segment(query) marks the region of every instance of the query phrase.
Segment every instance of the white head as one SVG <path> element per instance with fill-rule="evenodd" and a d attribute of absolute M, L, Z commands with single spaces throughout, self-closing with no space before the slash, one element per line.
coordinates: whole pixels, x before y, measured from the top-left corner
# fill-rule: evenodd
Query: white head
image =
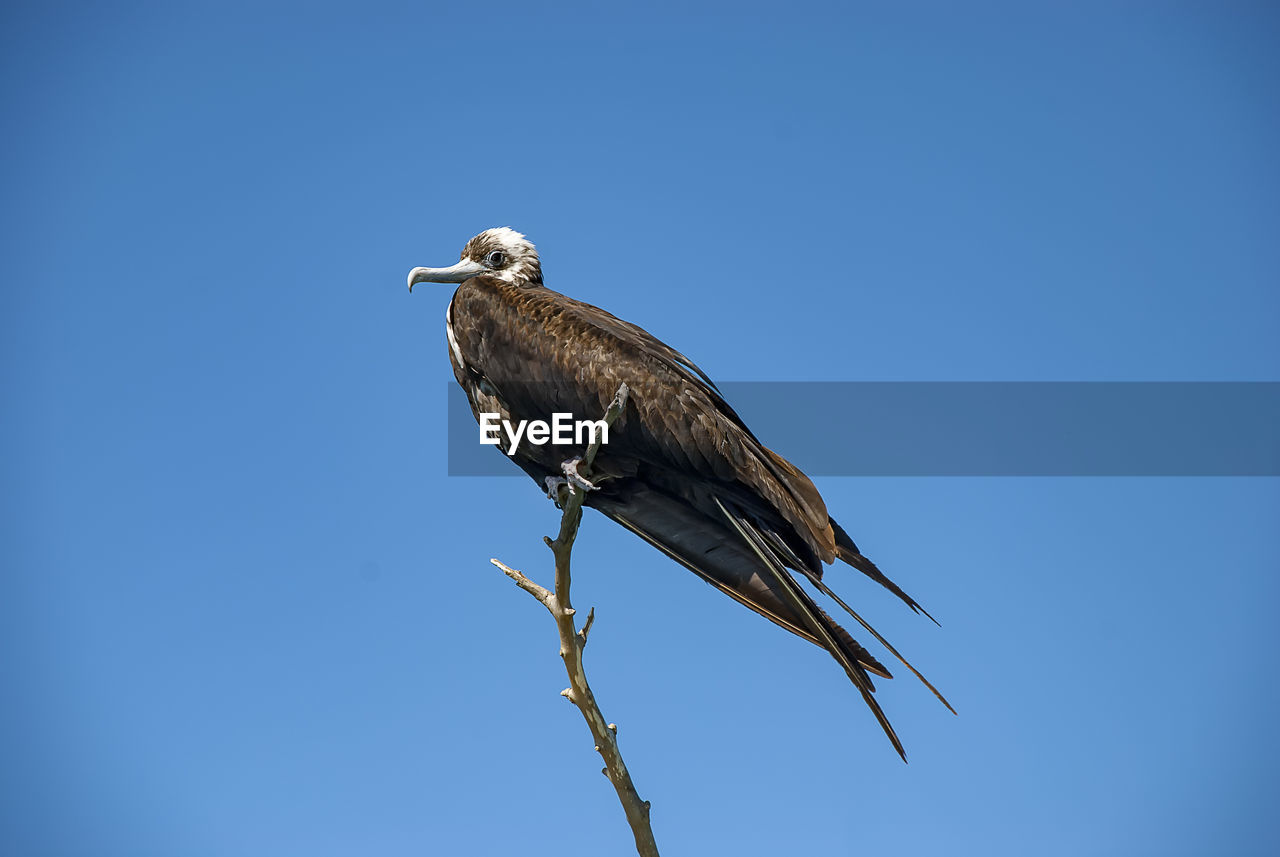
<path fill-rule="evenodd" d="M 534 245 L 522 234 L 508 227 L 487 229 L 470 240 L 462 250 L 460 263 L 446 268 L 414 268 L 407 277 L 410 290 L 418 282 L 459 283 L 476 276 L 488 276 L 514 284 L 542 286 L 542 278 L 539 256 Z"/>

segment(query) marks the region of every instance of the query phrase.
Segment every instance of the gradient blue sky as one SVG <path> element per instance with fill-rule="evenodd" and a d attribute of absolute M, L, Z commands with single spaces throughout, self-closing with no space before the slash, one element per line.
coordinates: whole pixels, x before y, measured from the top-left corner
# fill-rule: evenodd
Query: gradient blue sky
<path fill-rule="evenodd" d="M 82 856 L 628 853 L 630 838 L 577 713 L 557 695 L 564 682 L 549 617 L 486 562 L 494 555 L 545 580 L 556 513 L 527 480 L 445 477 L 446 287 L 404 292 L 409 267 L 452 263 L 466 238 L 488 226 L 514 225 L 539 243 L 549 284 L 651 329 L 723 380 L 1279 380 L 1280 21 L 1269 3 L 1158 3 L 544 6 L 528 3 L 280 6 L 218 3 L 8 4 L 3 14 L 3 457 L 3 835 L 6 854 Z M 1260 855 L 1277 853 L 1280 485 L 1262 478 L 821 478 L 819 488 L 860 545 L 944 622 L 936 629 L 845 570 L 830 578 L 951 696 L 958 718 L 906 679 L 880 689 L 912 761 L 902 765 L 830 658 L 730 602 L 598 516 L 589 516 L 578 546 L 577 600 L 598 610 L 587 663 L 668 854 Z"/>

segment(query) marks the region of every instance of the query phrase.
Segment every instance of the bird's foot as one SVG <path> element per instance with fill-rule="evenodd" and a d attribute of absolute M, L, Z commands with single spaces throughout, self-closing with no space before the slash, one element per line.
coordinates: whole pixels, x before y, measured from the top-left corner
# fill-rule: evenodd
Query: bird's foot
<path fill-rule="evenodd" d="M 599 490 L 597 486 L 578 473 L 578 466 L 582 461 L 581 457 L 576 457 L 565 461 L 561 465 L 562 471 L 565 475 L 567 481 L 570 485 L 578 487 L 585 491 Z"/>
<path fill-rule="evenodd" d="M 558 508 L 563 508 L 563 502 L 568 496 L 562 492 L 572 492 L 576 487 L 584 492 L 598 490 L 599 487 L 581 475 L 577 469 L 582 460 L 579 456 L 562 463 L 561 468 L 564 476 L 548 476 L 544 478 L 547 497 L 553 501 Z"/>
<path fill-rule="evenodd" d="M 560 477 L 549 476 L 544 479 L 546 487 L 546 494 L 548 498 L 554 502 L 558 508 L 562 508 L 561 499 L 561 491 L 568 489 L 570 483 L 566 478 Z"/>

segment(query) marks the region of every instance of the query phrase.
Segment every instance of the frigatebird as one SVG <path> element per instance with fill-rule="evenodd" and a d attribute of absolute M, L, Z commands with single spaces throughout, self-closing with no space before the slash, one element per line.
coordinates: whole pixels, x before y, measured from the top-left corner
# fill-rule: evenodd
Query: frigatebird
<path fill-rule="evenodd" d="M 577 457 L 562 444 L 517 444 L 511 459 L 551 494 L 566 481 L 587 492 L 584 503 L 614 520 L 727 595 L 789 631 L 826 649 L 843 667 L 904 762 L 904 748 L 875 697 L 871 675 L 891 679 L 890 672 L 817 604 L 789 571 L 794 570 L 847 611 L 855 621 L 907 667 L 951 710 L 949 702 L 823 580 L 823 566 L 839 559 L 891 591 L 914 611 L 933 618 L 867 558 L 829 513 L 816 487 L 802 471 L 761 443 L 722 396 L 715 383 L 686 356 L 640 328 L 598 308 L 545 288 L 537 248 L 522 234 L 506 227 L 486 230 L 467 242 L 456 265 L 443 268 L 415 267 L 408 276 L 409 289 L 422 282 L 459 284 L 446 312 L 446 331 L 453 373 L 469 399 L 474 416 L 496 414 L 510 426 L 525 420 L 551 421 L 556 412 L 598 420 L 624 382 L 630 390 L 624 410 L 594 462 L 590 483 L 576 471 Z"/>

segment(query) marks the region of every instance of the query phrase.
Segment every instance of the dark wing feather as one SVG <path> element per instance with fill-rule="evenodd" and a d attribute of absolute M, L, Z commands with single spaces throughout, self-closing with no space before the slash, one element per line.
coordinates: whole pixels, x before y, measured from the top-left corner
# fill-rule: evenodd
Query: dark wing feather
<path fill-rule="evenodd" d="M 767 569 L 762 567 L 754 553 L 721 521 L 708 518 L 699 511 L 682 502 L 636 482 L 587 495 L 587 504 L 628 529 L 730 597 L 787 630 L 819 645 L 819 640 L 809 629 L 802 616 L 795 612 Z"/>
<path fill-rule="evenodd" d="M 940 627 L 939 622 L 895 583 L 891 580 L 869 559 L 861 554 L 856 545 L 839 524 L 832 519 L 831 523 L 836 539 L 838 557 L 884 587 L 897 596 L 913 610 L 924 615 Z"/>
<path fill-rule="evenodd" d="M 738 532 L 756 551 L 759 557 L 787 593 L 795 608 L 806 616 L 807 623 L 823 645 L 843 667 L 902 759 L 906 761 L 905 751 L 894 729 L 873 694 L 875 689 L 867 674 L 868 660 L 888 678 L 888 673 L 858 644 L 819 608 L 791 577 L 785 568 L 772 556 L 767 544 L 747 518 L 720 504 L 721 511 Z"/>
<path fill-rule="evenodd" d="M 833 559 L 835 546 L 825 505 L 815 486 L 799 469 L 763 445 L 722 395 L 710 378 L 686 356 L 667 345 L 639 326 L 622 320 L 595 306 L 553 293 L 561 299 L 565 309 L 595 327 L 631 344 L 645 354 L 660 361 L 664 367 L 674 372 L 685 388 L 679 391 L 682 408 L 669 410 L 665 413 L 679 421 L 674 424 L 663 418 L 663 437 L 684 439 L 682 429 L 692 434 L 704 430 L 698 448 L 705 448 L 709 441 L 728 439 L 733 447 L 727 457 L 742 466 L 746 461 L 763 472 L 757 483 L 769 482 L 785 493 L 798 512 L 796 523 L 800 529 L 809 531 L 818 553 L 827 563 Z M 718 476 L 724 450 L 714 448 L 707 460 Z M 687 447 L 682 445 L 668 452 L 683 456 Z M 703 419 L 686 420 L 690 414 L 700 412 Z"/>
<path fill-rule="evenodd" d="M 645 352 L 678 368 L 689 381 L 703 385 L 719 397 L 719 391 L 715 384 L 691 359 L 650 334 L 642 328 L 619 318 L 598 307 L 560 294 L 566 307 L 570 307 L 583 318 L 588 320 L 597 327 L 612 334 L 621 340 L 627 340 L 637 343 Z"/>

